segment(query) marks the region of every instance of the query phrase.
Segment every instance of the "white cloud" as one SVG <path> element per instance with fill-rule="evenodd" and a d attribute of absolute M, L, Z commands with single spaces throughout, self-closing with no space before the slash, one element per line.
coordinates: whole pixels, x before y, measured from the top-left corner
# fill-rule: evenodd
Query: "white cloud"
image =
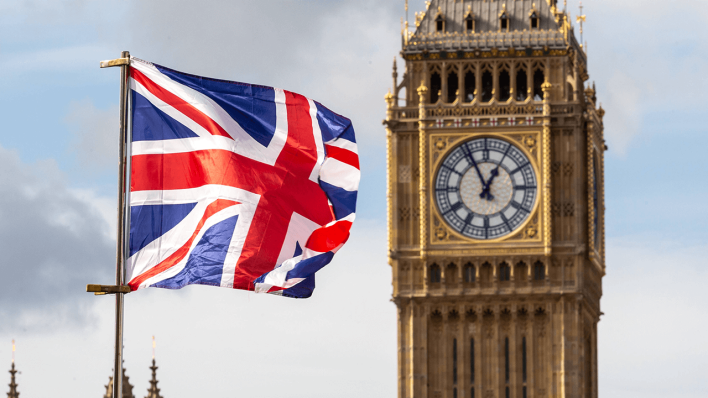
<path fill-rule="evenodd" d="M 600 379 L 601 395 L 607 397 L 625 397 L 629 394 L 649 398 L 670 396 L 703 397 L 708 386 L 703 372 L 708 366 L 708 341 L 703 337 L 708 324 L 708 292 L 704 287 L 708 274 L 706 259 L 708 247 L 705 243 L 688 243 L 671 241 L 662 236 L 634 236 L 626 238 L 616 238 L 609 241 L 607 275 L 604 279 L 604 294 L 602 308 L 605 313 L 599 325 Z"/>
<path fill-rule="evenodd" d="M 390 85 L 391 60 L 400 49 L 398 13 L 399 5 L 392 1 L 277 1 L 267 2 L 235 1 L 231 2 L 211 1 L 192 3 L 159 0 L 148 2 L 134 2 L 131 11 L 131 54 L 179 70 L 200 75 L 279 87 L 306 95 L 352 119 L 358 136 L 373 145 L 382 147 L 384 134 L 380 122 L 385 116 L 384 94 Z"/>
<path fill-rule="evenodd" d="M 92 203 L 78 199 L 67 187 L 65 178 L 52 160 L 33 164 L 23 163 L 15 153 L 0 147 L 0 252 L 3 256 L 0 265 L 0 332 L 12 330 L 35 332 L 48 329 L 83 327 L 93 315 L 79 298 L 87 283 L 99 283 L 110 278 L 115 250 L 111 239 L 106 233 L 107 222 Z"/>
<path fill-rule="evenodd" d="M 116 104 L 106 109 L 98 109 L 89 99 L 79 102 L 73 102 L 69 104 L 69 110 L 64 122 L 68 123 L 73 134 L 74 145 L 71 150 L 75 152 L 77 158 L 86 171 L 92 171 L 103 170 L 109 167 L 116 166 L 118 157 L 119 115 L 119 109 Z"/>

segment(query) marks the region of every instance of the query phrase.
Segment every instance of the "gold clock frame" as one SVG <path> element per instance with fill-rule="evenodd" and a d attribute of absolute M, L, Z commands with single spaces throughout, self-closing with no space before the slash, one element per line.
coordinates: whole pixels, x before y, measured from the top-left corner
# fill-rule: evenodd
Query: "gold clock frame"
<path fill-rule="evenodd" d="M 549 177 L 544 163 L 546 160 L 544 154 L 551 149 L 549 140 L 536 125 L 525 130 L 508 131 L 497 129 L 442 129 L 434 131 L 427 130 L 427 162 L 430 173 L 425 177 L 431 192 L 425 216 L 431 229 L 427 238 L 428 253 L 432 255 L 458 254 L 479 255 L 486 255 L 498 253 L 524 255 L 534 254 L 539 255 L 547 255 L 550 250 L 550 233 L 545 232 L 550 229 L 550 192 Z M 538 191 L 534 206 L 529 216 L 516 230 L 505 236 L 488 240 L 479 240 L 467 237 L 456 231 L 447 224 L 439 213 L 434 195 L 435 177 L 440 165 L 447 155 L 463 142 L 480 138 L 495 138 L 512 143 L 528 157 L 536 174 Z"/>

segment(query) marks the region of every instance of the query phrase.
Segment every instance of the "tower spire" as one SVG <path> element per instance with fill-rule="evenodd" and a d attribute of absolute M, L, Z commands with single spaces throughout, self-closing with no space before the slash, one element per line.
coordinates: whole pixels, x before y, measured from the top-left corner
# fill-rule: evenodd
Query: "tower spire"
<path fill-rule="evenodd" d="M 15 368 L 15 342 L 13 338 L 12 343 L 12 358 L 11 369 L 9 372 L 11 375 L 11 380 L 9 385 L 10 389 L 7 395 L 8 398 L 19 398 L 19 393 L 17 390 L 16 375 L 17 371 Z"/>
<path fill-rule="evenodd" d="M 129 378 L 126 374 L 125 368 L 123 368 L 123 385 L 122 398 L 135 398 L 132 391 L 133 387 L 129 382 Z M 113 376 L 109 376 L 109 383 L 105 386 L 106 390 L 105 395 L 101 398 L 113 398 Z"/>
<path fill-rule="evenodd" d="M 156 375 L 156 372 L 158 368 L 156 365 L 155 354 L 155 349 L 156 345 L 155 341 L 155 337 L 153 335 L 152 340 L 152 365 L 150 368 L 152 372 L 152 377 L 150 381 L 150 386 L 148 389 L 148 393 L 146 398 L 163 398 L 160 394 L 160 390 L 157 386 L 158 382 Z"/>

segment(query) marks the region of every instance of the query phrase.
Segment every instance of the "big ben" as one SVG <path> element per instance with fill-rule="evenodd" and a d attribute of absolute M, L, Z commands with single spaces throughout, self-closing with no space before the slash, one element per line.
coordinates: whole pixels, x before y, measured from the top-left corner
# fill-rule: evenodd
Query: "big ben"
<path fill-rule="evenodd" d="M 505 398 L 598 397 L 597 336 L 605 261 L 604 239 L 603 108 L 598 107 L 594 87 L 588 84 L 587 53 L 577 39 L 568 13 L 554 0 L 432 0 L 424 10 L 415 14 L 414 28 L 403 30 L 401 55 L 406 67 L 400 79 L 394 62 L 393 89 L 386 97 L 389 257 L 393 278 L 393 300 L 398 310 L 398 398 Z"/>

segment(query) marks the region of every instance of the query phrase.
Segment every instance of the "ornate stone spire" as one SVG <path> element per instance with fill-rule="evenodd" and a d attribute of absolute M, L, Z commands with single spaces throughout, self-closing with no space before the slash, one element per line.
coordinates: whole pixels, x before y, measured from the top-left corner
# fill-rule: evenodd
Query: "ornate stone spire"
<path fill-rule="evenodd" d="M 132 391 L 134 387 L 129 383 L 129 378 L 126 374 L 126 371 L 124 367 L 123 372 L 123 398 L 135 398 Z M 109 379 L 109 383 L 104 387 L 106 387 L 106 391 L 103 398 L 113 398 L 113 378 L 112 375 Z"/>
<path fill-rule="evenodd" d="M 152 336 L 152 365 L 150 368 L 152 372 L 152 378 L 150 382 L 150 386 L 148 389 L 148 394 L 146 398 L 163 398 L 160 394 L 160 390 L 157 386 L 158 382 L 156 375 L 156 370 L 159 368 L 156 366 L 155 355 L 156 345 L 155 336 Z"/>
<path fill-rule="evenodd" d="M 9 385 L 10 389 L 7 396 L 9 398 L 19 398 L 19 393 L 17 390 L 16 375 L 17 371 L 15 368 L 15 342 L 16 341 L 12 340 L 12 360 L 11 369 L 9 372 L 11 375 L 11 381 Z"/>
<path fill-rule="evenodd" d="M 9 372 L 11 375 L 11 381 L 9 385 L 10 389 L 7 396 L 9 398 L 19 398 L 19 393 L 17 390 L 18 385 L 17 384 L 15 378 L 17 371 L 16 372 L 14 361 L 12 363 L 11 369 Z"/>
<path fill-rule="evenodd" d="M 164 398 L 160 394 L 160 390 L 157 386 L 158 382 L 156 375 L 156 371 L 158 368 L 156 365 L 156 363 L 154 356 L 152 360 L 152 365 L 150 368 L 152 372 L 152 378 L 150 381 L 150 386 L 148 389 L 148 393 L 146 398 Z"/>

